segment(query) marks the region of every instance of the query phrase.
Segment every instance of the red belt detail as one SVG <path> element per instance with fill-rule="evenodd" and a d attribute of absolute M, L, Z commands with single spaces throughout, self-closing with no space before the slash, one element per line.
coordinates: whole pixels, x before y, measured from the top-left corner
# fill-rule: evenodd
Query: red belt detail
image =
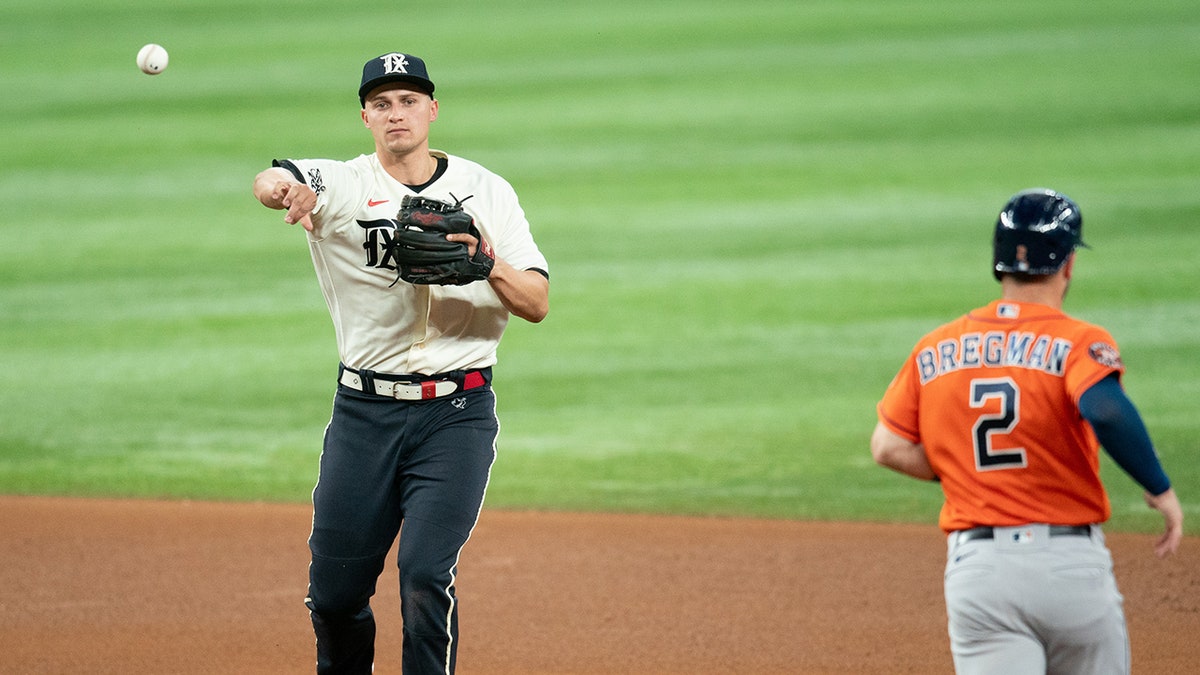
<path fill-rule="evenodd" d="M 465 375 L 463 389 L 467 390 L 483 386 L 487 383 L 481 371 L 475 370 L 474 371 L 470 371 Z"/>

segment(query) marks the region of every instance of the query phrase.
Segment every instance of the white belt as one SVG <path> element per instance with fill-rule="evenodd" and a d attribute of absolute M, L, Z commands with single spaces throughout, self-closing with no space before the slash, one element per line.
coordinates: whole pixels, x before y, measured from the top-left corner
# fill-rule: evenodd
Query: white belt
<path fill-rule="evenodd" d="M 357 372 L 348 368 L 344 368 L 339 379 L 340 384 L 356 390 L 401 400 L 427 400 L 446 396 L 459 390 L 459 382 L 452 379 L 434 379 L 415 381 L 393 381 L 380 374 L 371 378 L 373 388 L 369 392 L 364 386 L 363 377 Z M 469 371 L 463 379 L 465 390 L 486 384 L 485 378 L 477 371 Z"/>

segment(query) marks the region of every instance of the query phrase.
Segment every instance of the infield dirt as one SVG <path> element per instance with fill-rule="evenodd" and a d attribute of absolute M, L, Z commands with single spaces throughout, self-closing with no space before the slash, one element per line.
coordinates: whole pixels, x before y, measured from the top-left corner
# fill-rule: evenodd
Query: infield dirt
<path fill-rule="evenodd" d="M 506 674 L 951 673 L 940 584 L 945 543 L 934 525 L 863 524 L 628 515 L 485 511 L 460 564 L 461 674 Z M 311 673 L 315 653 L 304 601 L 310 516 L 307 505 L 247 504 L 0 497 L 0 671 L 15 673 Z M 1109 534 L 1119 584 L 1125 596 L 1135 672 L 1192 673 L 1200 662 L 1200 543 L 1189 536 L 1177 557 L 1162 562 L 1153 557 L 1150 535 Z M 379 624 L 376 673 L 399 673 L 400 625 L 394 566 L 388 565 L 373 603 Z"/>

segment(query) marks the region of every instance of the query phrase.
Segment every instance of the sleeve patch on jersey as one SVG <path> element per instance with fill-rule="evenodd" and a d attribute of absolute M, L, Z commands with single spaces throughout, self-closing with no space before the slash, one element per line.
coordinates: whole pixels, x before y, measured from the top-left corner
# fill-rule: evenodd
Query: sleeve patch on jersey
<path fill-rule="evenodd" d="M 1104 366 L 1112 368 L 1123 368 L 1119 353 L 1115 346 L 1102 342 L 1096 342 L 1091 345 L 1088 350 L 1089 356 L 1098 363 Z"/>
<path fill-rule="evenodd" d="M 309 186 L 314 192 L 318 196 L 322 194 L 326 189 L 323 183 L 322 177 L 319 169 L 313 168 L 308 171 L 308 182 Z"/>

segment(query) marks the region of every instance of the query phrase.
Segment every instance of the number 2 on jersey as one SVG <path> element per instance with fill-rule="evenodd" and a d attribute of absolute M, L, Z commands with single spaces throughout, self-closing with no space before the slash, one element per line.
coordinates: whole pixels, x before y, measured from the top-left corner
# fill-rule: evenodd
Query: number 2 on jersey
<path fill-rule="evenodd" d="M 994 379 L 975 379 L 970 382 L 970 404 L 972 408 L 983 408 L 991 399 L 999 399 L 1000 411 L 996 413 L 986 413 L 979 416 L 973 425 L 972 434 L 977 470 L 984 471 L 1027 467 L 1026 451 L 1022 448 L 1014 448 L 998 450 L 991 447 L 993 434 L 1010 434 L 1019 421 L 1020 390 L 1011 378 Z"/>

